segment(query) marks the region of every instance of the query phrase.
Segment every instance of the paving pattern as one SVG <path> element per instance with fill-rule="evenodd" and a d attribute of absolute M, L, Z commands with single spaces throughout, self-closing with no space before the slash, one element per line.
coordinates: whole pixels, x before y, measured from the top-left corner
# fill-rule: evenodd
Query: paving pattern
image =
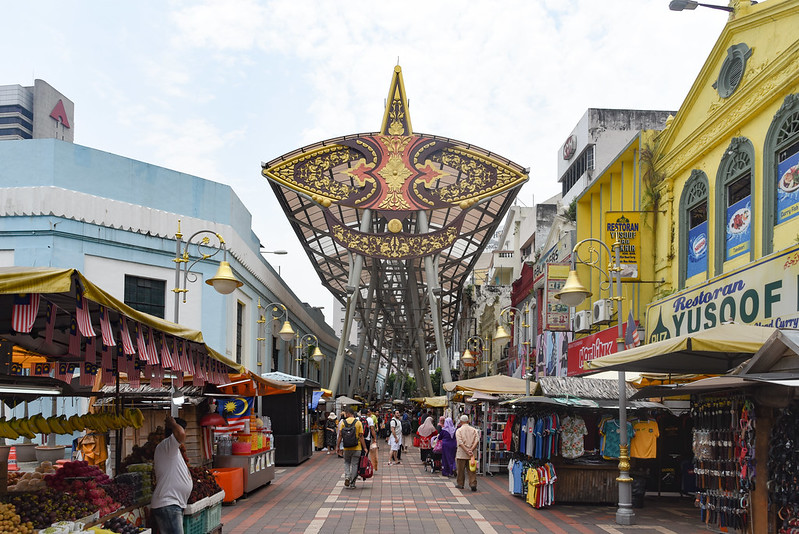
<path fill-rule="evenodd" d="M 330 534 L 334 533 L 459 534 L 516 534 L 529 533 L 678 534 L 707 532 L 689 498 L 647 497 L 644 508 L 636 509 L 636 526 L 615 525 L 615 507 L 556 504 L 547 509 L 533 509 L 523 499 L 508 493 L 506 475 L 478 478 L 478 492 L 456 489 L 454 480 L 426 472 L 415 449 L 403 455 L 403 465 L 386 466 L 387 453 L 381 449 L 382 461 L 374 477 L 366 481 L 359 480 L 355 489 L 344 488 L 343 459 L 319 452 L 298 467 L 277 467 L 277 480 L 222 510 L 223 533 L 279 533 Z"/>

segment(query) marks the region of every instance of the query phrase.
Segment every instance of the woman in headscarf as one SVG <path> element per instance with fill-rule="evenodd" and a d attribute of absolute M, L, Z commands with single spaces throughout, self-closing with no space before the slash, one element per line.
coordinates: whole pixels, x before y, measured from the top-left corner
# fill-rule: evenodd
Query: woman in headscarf
<path fill-rule="evenodd" d="M 442 476 L 451 477 L 456 475 L 456 458 L 457 444 L 455 436 L 456 429 L 451 417 L 446 417 L 444 424 L 438 439 L 440 441 L 442 450 Z"/>
<path fill-rule="evenodd" d="M 325 423 L 324 446 L 329 456 L 335 449 L 337 437 L 337 427 L 336 416 L 334 412 L 330 412 Z"/>
<path fill-rule="evenodd" d="M 423 424 L 418 428 L 417 433 L 420 439 L 420 443 L 419 445 L 422 462 L 426 462 L 430 456 L 432 447 L 431 438 L 437 434 L 436 428 L 435 428 L 432 417 L 427 417 Z"/>

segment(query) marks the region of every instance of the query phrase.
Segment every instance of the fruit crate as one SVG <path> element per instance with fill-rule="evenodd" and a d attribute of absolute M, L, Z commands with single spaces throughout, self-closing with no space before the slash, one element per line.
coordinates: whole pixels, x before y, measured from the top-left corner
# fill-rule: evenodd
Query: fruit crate
<path fill-rule="evenodd" d="M 206 515 L 204 509 L 194 514 L 183 516 L 183 526 L 184 534 L 206 534 Z"/>
<path fill-rule="evenodd" d="M 222 509 L 222 505 L 221 501 L 203 510 L 206 516 L 205 531 L 207 532 L 211 532 L 217 528 L 221 523 Z"/>

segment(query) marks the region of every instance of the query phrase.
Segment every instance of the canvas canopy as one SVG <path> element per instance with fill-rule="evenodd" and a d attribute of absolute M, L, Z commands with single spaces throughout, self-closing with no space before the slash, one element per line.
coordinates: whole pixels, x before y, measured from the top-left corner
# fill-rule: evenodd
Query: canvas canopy
<path fill-rule="evenodd" d="M 44 299 L 58 306 L 59 310 L 74 314 L 79 293 L 89 301 L 90 314 L 95 323 L 95 331 L 100 331 L 98 318 L 100 305 L 115 313 L 123 316 L 157 331 L 198 344 L 203 352 L 209 357 L 223 363 L 233 372 L 245 373 L 246 369 L 240 364 L 225 357 L 206 345 L 201 332 L 131 308 L 88 280 L 82 273 L 75 269 L 9 267 L 0 269 L 0 306 L 11 310 L 15 294 L 40 293 Z M 21 334 L 13 332 L 2 332 L 3 336 L 17 345 L 29 351 L 45 356 L 63 355 L 66 342 L 48 344 L 42 335 Z M 41 304 L 34 324 L 43 325 L 45 321 L 46 307 Z"/>
<path fill-rule="evenodd" d="M 494 375 L 492 376 L 469 379 L 444 383 L 443 388 L 447 391 L 461 391 L 478 392 L 495 395 L 510 394 L 525 394 L 527 385 L 525 380 L 503 375 Z M 531 391 L 535 391 L 537 387 L 536 382 L 531 382 L 530 387 Z"/>
<path fill-rule="evenodd" d="M 721 374 L 725 373 L 756 353 L 775 330 L 774 328 L 739 324 L 724 324 L 711 329 L 667 339 L 620 352 L 587 362 L 586 366 L 591 370 L 615 370 L 636 372 Z"/>
<path fill-rule="evenodd" d="M 230 383 L 218 385 L 217 388 L 223 393 L 233 396 L 242 396 L 246 397 L 261 396 L 290 393 L 296 391 L 296 385 L 289 383 L 274 380 L 262 377 L 252 372 L 247 372 L 249 373 L 232 376 Z"/>

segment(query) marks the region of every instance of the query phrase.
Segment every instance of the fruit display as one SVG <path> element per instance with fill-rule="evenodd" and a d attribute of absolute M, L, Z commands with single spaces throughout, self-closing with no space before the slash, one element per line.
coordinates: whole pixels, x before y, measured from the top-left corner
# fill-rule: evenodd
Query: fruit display
<path fill-rule="evenodd" d="M 90 465 L 85 461 L 72 461 L 64 463 L 54 474 L 45 475 L 44 479 L 48 486 L 59 491 L 69 491 L 74 487 L 73 483 L 77 481 L 93 481 L 95 486 L 109 483 L 111 480 L 99 467 Z"/>
<path fill-rule="evenodd" d="M 104 522 L 106 523 L 102 526 L 106 529 L 117 534 L 137 534 L 139 531 L 139 529 L 131 524 L 123 518 L 117 517 Z"/>
<path fill-rule="evenodd" d="M 83 415 L 73 415 L 69 417 L 63 415 L 44 418 L 40 413 L 27 418 L 13 418 L 9 420 L 0 417 L 0 438 L 5 438 L 15 440 L 22 436 L 31 439 L 35 438 L 37 434 L 70 434 L 87 429 L 99 432 L 106 432 L 110 430 L 117 430 L 128 427 L 140 428 L 144 421 L 144 414 L 138 409 L 127 408 L 121 414 L 117 414 L 108 412 Z"/>
<path fill-rule="evenodd" d="M 79 499 L 72 495 L 49 489 L 34 493 L 12 493 L 2 496 L 2 502 L 13 505 L 22 523 L 31 523 L 35 529 L 45 529 L 55 522 L 63 520 L 72 521 L 86 517 L 96 512 L 99 508 L 87 500 Z"/>
<path fill-rule="evenodd" d="M 34 528 L 32 522 L 22 522 L 21 518 L 17 513 L 14 506 L 10 504 L 0 504 L 0 532 L 10 534 L 32 534 Z"/>
<path fill-rule="evenodd" d="M 188 500 L 189 505 L 204 498 L 209 497 L 223 491 L 217 482 L 215 476 L 207 469 L 200 467 L 190 467 L 189 469 L 192 477 L 193 485 L 192 491 Z"/>

